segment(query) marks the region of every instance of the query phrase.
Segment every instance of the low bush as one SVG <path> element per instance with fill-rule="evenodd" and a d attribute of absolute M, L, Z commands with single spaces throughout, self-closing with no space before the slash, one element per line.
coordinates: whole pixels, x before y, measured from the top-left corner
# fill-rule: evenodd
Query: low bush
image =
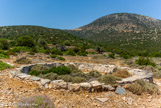
<path fill-rule="evenodd" d="M 65 61 L 65 58 L 59 56 L 59 57 L 56 58 L 63 61 Z"/>
<path fill-rule="evenodd" d="M 1 60 L 0 62 L 0 70 L 5 70 L 3 69 L 11 68 L 11 66 L 9 64 L 5 63 L 4 64 Z"/>
<path fill-rule="evenodd" d="M 77 54 L 77 55 L 82 56 L 87 56 L 88 53 L 85 51 L 80 50 Z"/>
<path fill-rule="evenodd" d="M 73 77 L 72 81 L 73 83 L 77 83 L 86 82 L 86 79 L 82 77 L 76 76 L 78 77 Z"/>
<path fill-rule="evenodd" d="M 39 74 L 38 76 L 45 79 L 56 80 L 57 80 L 59 76 L 55 73 L 49 73 L 45 74 Z"/>
<path fill-rule="evenodd" d="M 50 72 L 55 73 L 57 74 L 60 75 L 70 74 L 71 72 L 71 71 L 68 67 L 64 66 L 61 66 L 57 67 L 52 67 L 51 69 L 44 71 L 42 71 L 42 74 L 52 73 Z"/>
<path fill-rule="evenodd" d="M 128 59 L 132 57 L 128 54 L 126 53 L 125 53 L 121 53 L 120 56 L 121 57 L 125 59 Z"/>
<path fill-rule="evenodd" d="M 8 50 L 10 46 L 9 43 L 10 42 L 6 39 L 1 38 L 0 41 L 0 49 L 4 50 Z"/>
<path fill-rule="evenodd" d="M 145 66 L 150 65 L 154 67 L 157 65 L 151 60 L 152 59 L 146 58 L 141 57 L 135 61 L 137 63 L 135 64 L 143 65 L 147 65 Z"/>
<path fill-rule="evenodd" d="M 68 55 L 75 56 L 76 56 L 75 52 L 71 50 L 69 50 L 69 52 L 68 50 L 66 54 Z"/>
<path fill-rule="evenodd" d="M 115 54 L 113 53 L 111 53 L 107 56 L 110 58 L 116 59 L 115 58 Z"/>
<path fill-rule="evenodd" d="M 16 55 L 16 53 L 24 52 L 32 50 L 30 48 L 21 46 L 17 46 L 19 47 L 15 47 L 11 49 L 10 49 L 7 51 L 9 55 Z"/>
<path fill-rule="evenodd" d="M 33 96 L 25 98 L 22 98 L 18 103 L 17 108 L 55 108 L 54 102 L 53 102 L 47 97 L 43 95 L 36 95 L 38 96 Z"/>
<path fill-rule="evenodd" d="M 8 59 L 9 57 L 8 53 L 5 52 L 0 50 L 0 59 Z"/>
<path fill-rule="evenodd" d="M 159 72 L 154 72 L 153 75 L 154 78 L 160 79 L 161 77 L 161 71 L 157 71 Z"/>
<path fill-rule="evenodd" d="M 98 80 L 103 83 L 112 85 L 117 84 L 117 81 L 122 79 L 110 74 L 105 74 L 107 75 L 104 75 L 100 77 L 99 78 Z"/>
<path fill-rule="evenodd" d="M 50 55 L 51 58 L 57 58 L 57 55 L 51 54 L 53 55 Z"/>
<path fill-rule="evenodd" d="M 99 72 L 95 71 L 90 71 L 90 72 L 86 74 L 86 75 L 88 79 L 101 77 L 102 76 Z"/>
<path fill-rule="evenodd" d="M 143 93 L 154 94 L 155 93 L 159 93 L 159 90 L 157 86 L 151 83 L 147 83 L 149 82 L 142 80 L 138 80 L 133 84 L 129 85 L 127 88 L 128 90 L 135 94 L 140 95 Z"/>
<path fill-rule="evenodd" d="M 63 53 L 58 49 L 54 48 L 52 49 L 51 50 L 51 54 L 58 55 L 63 55 Z"/>
<path fill-rule="evenodd" d="M 60 75 L 60 77 L 59 75 L 57 79 L 61 79 L 67 82 L 73 82 L 73 77 L 70 75 Z"/>
<path fill-rule="evenodd" d="M 113 73 L 114 76 L 122 78 L 126 78 L 131 76 L 131 75 L 127 70 L 123 69 L 118 69 L 117 71 Z"/>
<path fill-rule="evenodd" d="M 26 58 L 27 57 L 23 57 L 18 59 L 15 61 L 15 62 L 19 64 L 31 64 L 33 62 L 31 60 Z"/>
<path fill-rule="evenodd" d="M 37 64 L 35 65 L 31 68 L 31 71 L 35 71 L 35 70 L 39 72 L 45 71 L 50 69 L 48 67 L 43 65 L 44 64 Z"/>
<path fill-rule="evenodd" d="M 36 70 L 32 70 L 28 73 L 31 75 L 37 76 L 41 73 Z"/>
<path fill-rule="evenodd" d="M 22 36 L 18 38 L 17 41 L 17 45 L 20 46 L 33 47 L 35 46 L 35 43 L 32 37 L 30 36 Z"/>
<path fill-rule="evenodd" d="M 30 52 L 27 54 L 31 55 L 35 55 L 35 52 Z"/>

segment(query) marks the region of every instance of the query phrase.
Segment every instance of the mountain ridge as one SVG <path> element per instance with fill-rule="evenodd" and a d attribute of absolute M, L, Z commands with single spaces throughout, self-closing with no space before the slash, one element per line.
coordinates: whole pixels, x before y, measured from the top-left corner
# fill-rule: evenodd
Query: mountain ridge
<path fill-rule="evenodd" d="M 95 42 L 104 44 L 108 47 L 114 47 L 119 48 L 128 49 L 128 46 L 131 49 L 136 49 L 141 50 L 148 49 L 154 49 L 156 48 L 152 48 L 157 46 L 156 50 L 161 50 L 161 48 L 158 47 L 160 44 L 161 40 L 161 20 L 158 20 L 150 17 L 137 14 L 125 13 L 117 13 L 113 14 L 107 15 L 97 19 L 94 21 L 86 25 L 73 30 L 67 31 L 77 36 L 85 39 L 94 41 Z"/>

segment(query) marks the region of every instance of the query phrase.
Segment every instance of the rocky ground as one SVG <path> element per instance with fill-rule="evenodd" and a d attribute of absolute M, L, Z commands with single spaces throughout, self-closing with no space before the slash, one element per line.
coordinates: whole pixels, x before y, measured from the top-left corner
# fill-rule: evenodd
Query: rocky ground
<path fill-rule="evenodd" d="M 9 77 L 8 72 L 12 69 L 8 69 L 6 70 L 0 71 L 0 108 L 14 108 L 16 107 L 16 103 L 24 97 L 40 94 L 46 95 L 48 97 L 55 103 L 56 107 L 57 108 L 137 108 L 160 108 L 161 106 L 161 95 L 154 95 L 144 94 L 139 96 L 127 91 L 126 94 L 122 95 L 115 94 L 114 92 L 101 92 L 97 93 L 79 92 L 71 92 L 63 90 L 43 89 L 39 88 L 39 86 L 33 82 L 30 82 L 22 81 L 18 79 L 14 79 Z M 16 67 L 21 65 L 18 65 L 13 62 L 17 57 L 12 57 L 11 59 L 3 60 L 4 62 L 8 62 L 13 63 Z M 159 85 L 161 82 L 161 80 L 155 79 L 154 82 L 155 82 Z M 34 58 L 35 63 L 36 61 L 40 62 L 40 58 Z M 67 61 L 71 61 L 74 59 L 68 59 L 71 57 L 66 57 Z M 88 61 L 87 57 L 84 62 L 89 62 L 91 58 L 90 57 Z M 47 59 L 44 55 L 44 60 L 46 60 L 50 61 L 50 59 Z M 43 62 L 43 57 L 41 57 L 41 61 Z M 161 85 L 160 86 L 160 91 L 161 89 Z M 83 60 L 84 58 L 80 59 Z"/>

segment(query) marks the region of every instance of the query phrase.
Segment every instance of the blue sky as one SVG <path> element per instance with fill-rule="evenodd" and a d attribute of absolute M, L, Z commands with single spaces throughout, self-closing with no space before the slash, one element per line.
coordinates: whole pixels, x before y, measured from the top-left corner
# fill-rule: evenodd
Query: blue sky
<path fill-rule="evenodd" d="M 17 25 L 36 25 L 43 26 L 51 28 L 68 29 L 73 29 L 87 24 L 102 16 L 108 15 L 108 14 L 124 12 L 141 14 L 144 15 L 152 17 L 157 19 L 161 19 L 161 0 L 0 0 L 0 26 Z"/>

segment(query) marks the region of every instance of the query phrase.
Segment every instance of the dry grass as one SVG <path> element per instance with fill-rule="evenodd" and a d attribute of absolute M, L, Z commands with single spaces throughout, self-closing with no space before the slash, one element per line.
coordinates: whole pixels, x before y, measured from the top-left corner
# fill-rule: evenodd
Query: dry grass
<path fill-rule="evenodd" d="M 131 76 L 131 75 L 127 70 L 123 69 L 121 69 L 117 70 L 117 71 L 113 73 L 113 75 L 121 78 L 126 78 Z"/>
<path fill-rule="evenodd" d="M 16 63 L 21 64 L 31 64 L 33 62 L 31 60 L 26 58 L 27 57 L 23 57 L 18 59 L 14 62 Z"/>
<path fill-rule="evenodd" d="M 159 88 L 155 85 L 151 83 L 147 83 L 149 82 L 142 80 L 138 80 L 133 84 L 129 85 L 127 88 L 128 90 L 135 94 L 140 95 L 143 93 L 154 94 L 158 94 L 159 92 Z"/>

